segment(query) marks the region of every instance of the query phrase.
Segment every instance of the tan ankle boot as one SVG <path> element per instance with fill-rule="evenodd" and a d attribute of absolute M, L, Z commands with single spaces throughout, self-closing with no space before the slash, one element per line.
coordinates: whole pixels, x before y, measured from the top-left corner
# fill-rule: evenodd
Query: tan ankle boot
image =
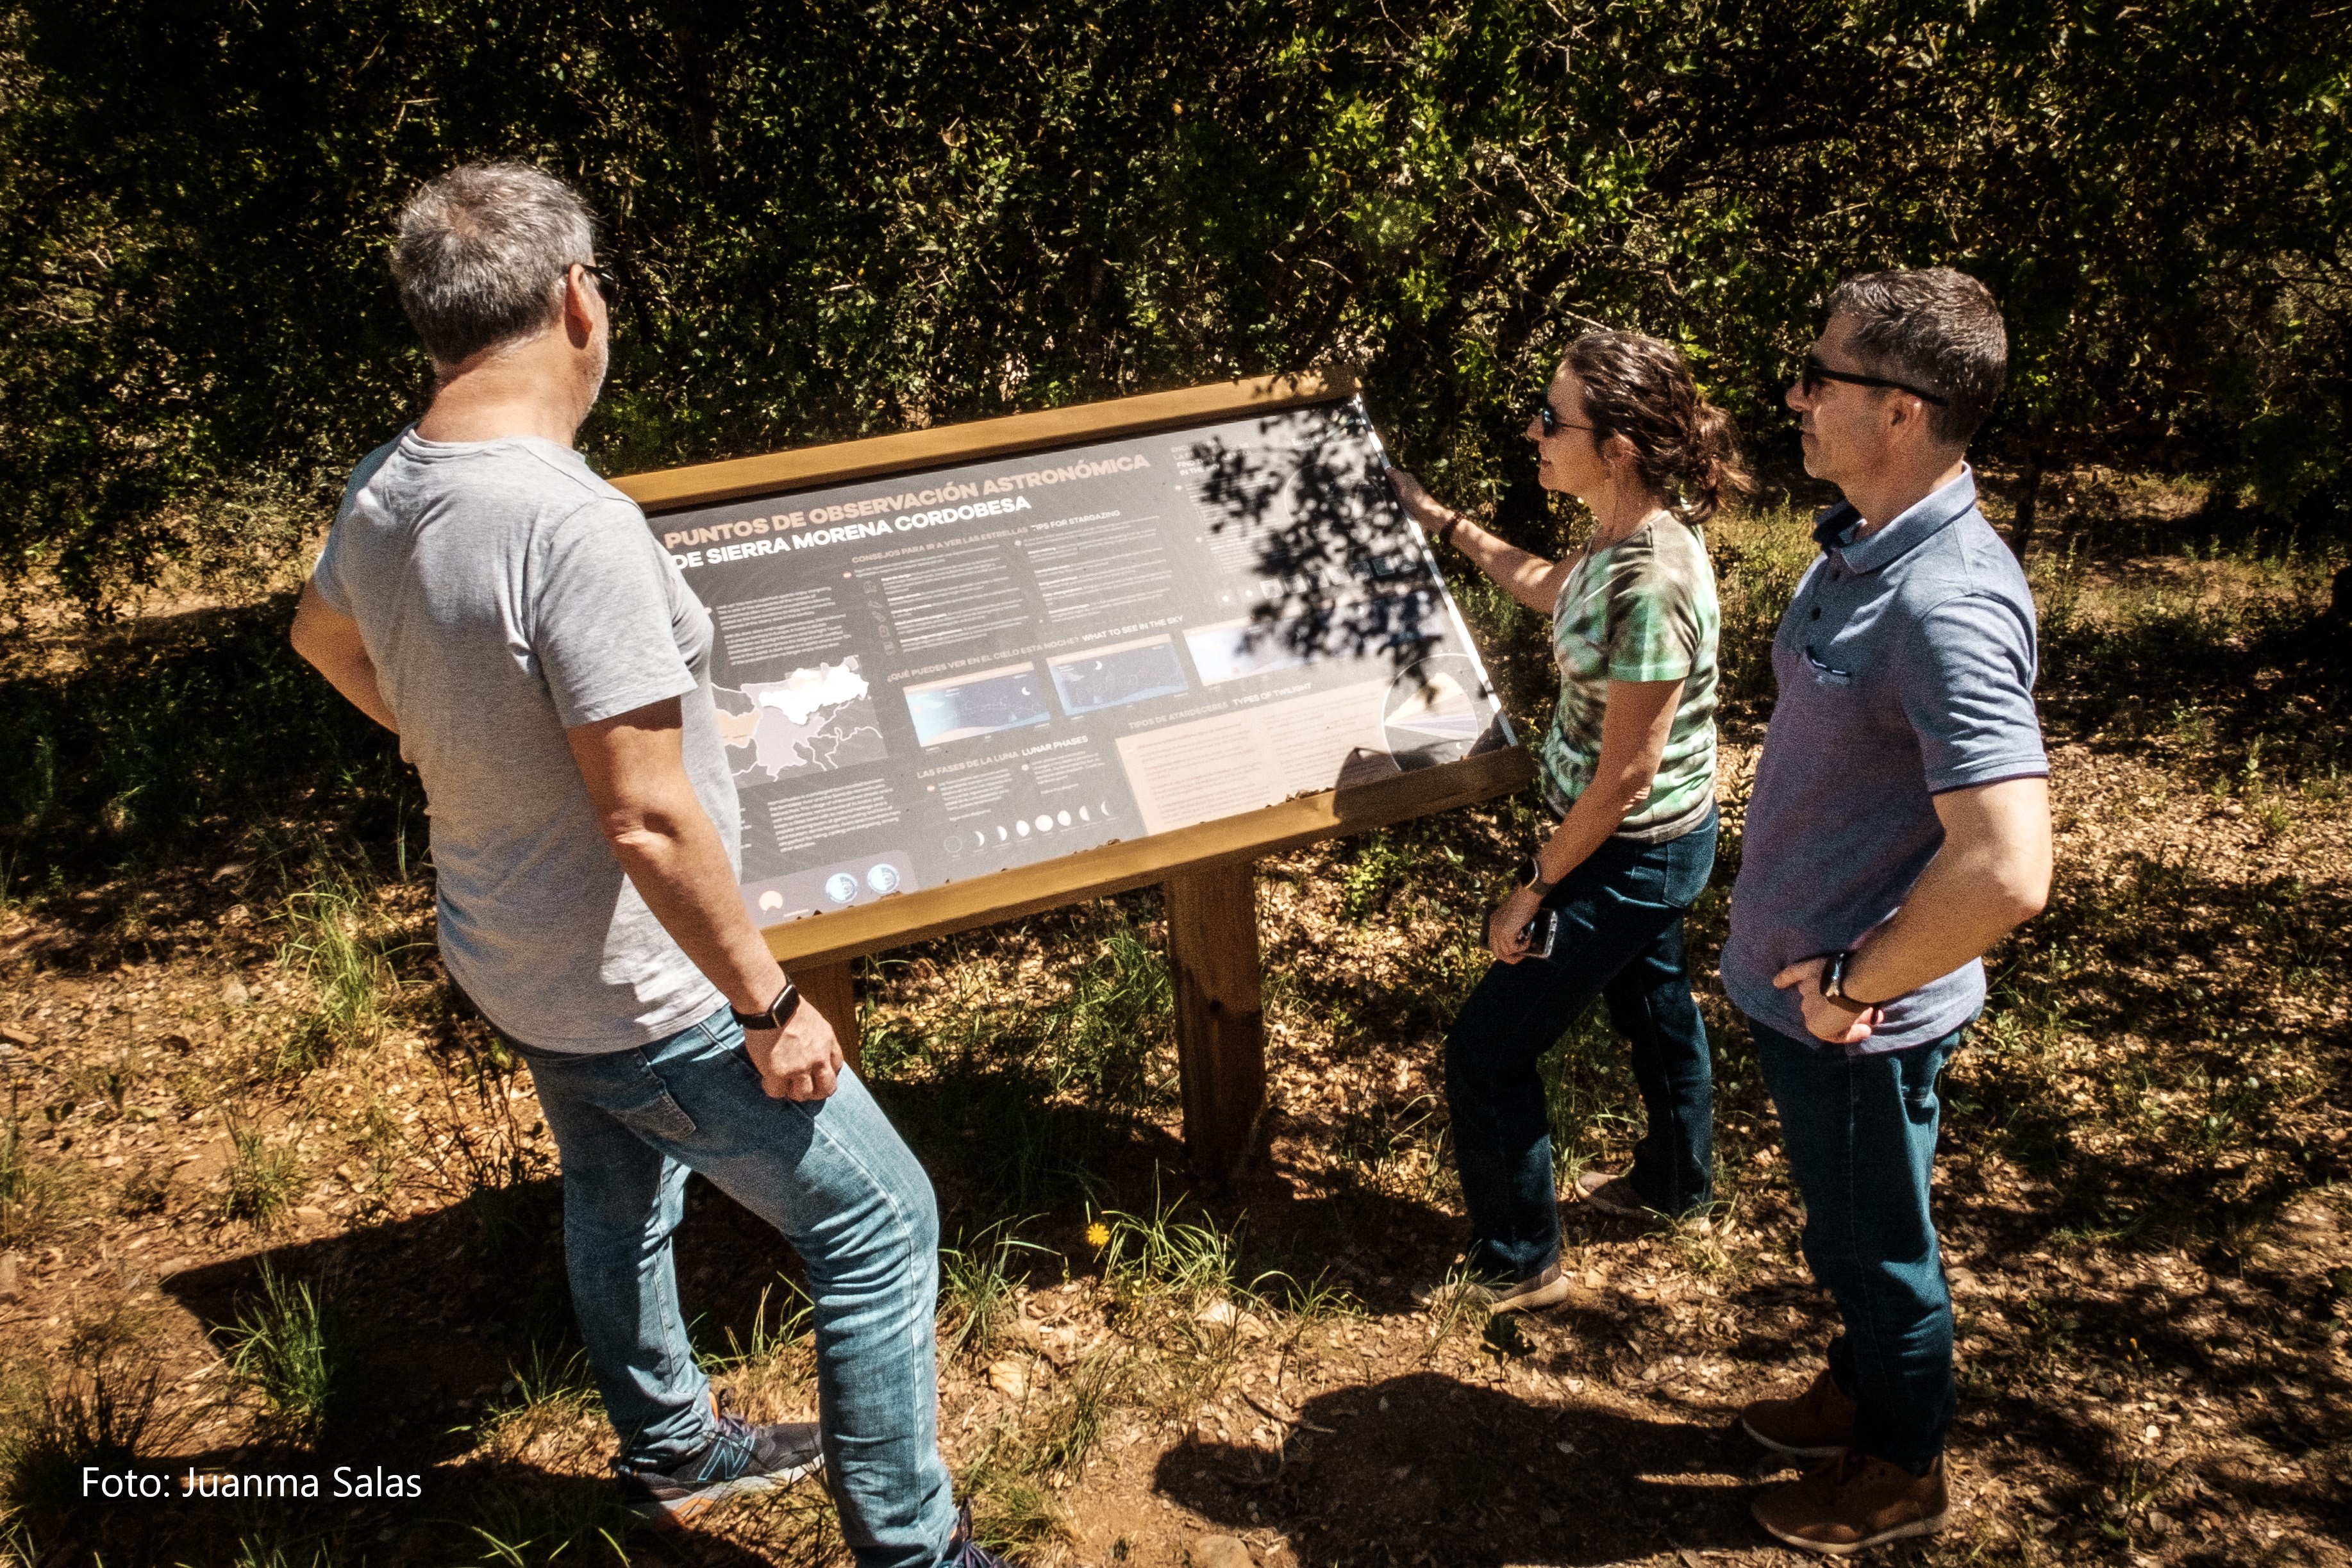
<path fill-rule="evenodd" d="M 1776 1539 L 1797 1548 L 1834 1556 L 1849 1555 L 1895 1539 L 1935 1533 L 1945 1526 L 1949 1506 L 1942 1458 L 1925 1477 L 1916 1477 L 1886 1461 L 1849 1450 L 1807 1472 L 1801 1479 L 1767 1491 L 1750 1506 L 1754 1520 Z"/>
<path fill-rule="evenodd" d="M 1752 1438 L 1778 1454 L 1799 1458 L 1824 1458 L 1837 1456 L 1852 1444 L 1858 1406 L 1838 1389 L 1829 1370 L 1823 1369 L 1803 1394 L 1794 1398 L 1765 1399 L 1751 1403 L 1741 1412 L 1740 1424 Z"/>

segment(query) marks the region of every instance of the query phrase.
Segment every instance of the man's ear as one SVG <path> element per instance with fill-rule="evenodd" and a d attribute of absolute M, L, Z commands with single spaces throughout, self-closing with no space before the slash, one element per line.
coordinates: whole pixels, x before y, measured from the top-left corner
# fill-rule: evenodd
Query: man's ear
<path fill-rule="evenodd" d="M 594 314 L 588 294 L 593 285 L 584 270 L 567 268 L 564 285 L 562 308 L 563 324 L 569 340 L 575 348 L 584 348 L 594 331 Z"/>
<path fill-rule="evenodd" d="M 1889 438 L 1907 445 L 1916 445 L 1922 448 L 1937 444 L 1930 422 L 1931 409 L 1916 396 L 1898 392 L 1883 395 L 1882 404 L 1885 411 Z"/>

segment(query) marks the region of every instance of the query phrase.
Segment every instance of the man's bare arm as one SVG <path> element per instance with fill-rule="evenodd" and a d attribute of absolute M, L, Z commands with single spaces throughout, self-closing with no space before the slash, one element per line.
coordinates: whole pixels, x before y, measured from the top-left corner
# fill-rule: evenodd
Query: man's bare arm
<path fill-rule="evenodd" d="M 1849 964 L 1843 989 L 1853 1000 L 1885 1001 L 1906 994 L 1978 958 L 2010 931 L 2041 912 L 2047 901 L 2053 859 L 2046 778 L 2022 778 L 1948 792 L 1934 798 L 1946 839 L 1894 919 L 1871 936 Z M 1820 998 L 1819 980 L 1826 960 L 1812 957 L 1780 972 L 1775 984 L 1797 987 L 1810 1026 L 1823 1039 L 1849 1043 L 1868 1037 L 1871 1013 L 1857 1017 Z"/>
<path fill-rule="evenodd" d="M 693 789 L 683 762 L 680 700 L 670 699 L 565 731 L 602 830 L 631 881 L 669 935 L 740 1012 L 763 1011 L 781 992 L 785 979 L 745 910 L 720 836 Z M 746 1044 L 772 1097 L 819 1100 L 832 1094 L 843 1058 L 833 1026 L 805 999 L 782 1031 L 749 1031 Z"/>
<path fill-rule="evenodd" d="M 383 727 L 397 733 L 398 723 L 382 696 L 373 666 L 362 639 L 358 623 L 330 607 L 312 584 L 306 583 L 300 595 L 289 640 L 297 654 L 314 666 L 342 696 Z"/>

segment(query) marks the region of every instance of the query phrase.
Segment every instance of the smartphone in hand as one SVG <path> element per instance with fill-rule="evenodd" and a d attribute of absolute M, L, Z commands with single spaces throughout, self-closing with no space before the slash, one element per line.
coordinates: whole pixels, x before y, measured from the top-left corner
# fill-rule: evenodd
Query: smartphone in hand
<path fill-rule="evenodd" d="M 1557 939 L 1559 925 L 1558 910 L 1549 907 L 1540 910 L 1523 930 L 1522 936 L 1528 944 L 1528 956 L 1548 959 L 1552 955 Z"/>

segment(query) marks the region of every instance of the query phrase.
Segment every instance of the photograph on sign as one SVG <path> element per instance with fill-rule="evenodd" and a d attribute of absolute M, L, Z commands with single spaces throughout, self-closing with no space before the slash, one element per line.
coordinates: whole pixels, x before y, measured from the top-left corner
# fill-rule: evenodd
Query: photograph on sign
<path fill-rule="evenodd" d="M 712 691 L 743 808 L 743 897 L 763 926 L 1252 811 L 1305 794 L 1348 788 L 1513 743 L 1508 725 L 1423 538 L 1389 495 L 1379 439 L 1356 400 L 1333 400 L 1265 414 L 667 513 L 649 521 L 716 622 Z"/>

